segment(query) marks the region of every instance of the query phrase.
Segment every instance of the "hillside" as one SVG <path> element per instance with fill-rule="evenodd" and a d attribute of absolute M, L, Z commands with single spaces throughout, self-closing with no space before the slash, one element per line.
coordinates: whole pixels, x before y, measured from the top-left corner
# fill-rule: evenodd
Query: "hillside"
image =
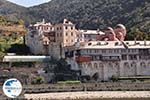
<path fill-rule="evenodd" d="M 17 20 L 17 18 L 21 17 L 22 13 L 25 12 L 26 8 L 25 8 L 21 6 L 19 6 L 15 4 L 11 3 L 8 1 L 4 0 L 0 0 L 0 15 L 4 15 L 8 17 L 12 20 Z"/>
<path fill-rule="evenodd" d="M 125 24 L 129 32 L 127 38 L 129 40 L 133 39 L 132 40 L 136 37 L 137 39 L 142 40 L 145 38 L 150 39 L 150 1 L 148 0 L 52 0 L 51 2 L 37 6 L 29 8 L 29 13 L 37 20 L 44 18 L 48 21 L 50 21 L 54 23 L 57 23 L 63 20 L 63 18 L 67 18 L 71 20 L 76 24 L 77 28 L 90 29 L 96 29 L 98 28 L 103 29 L 108 26 L 112 26 L 113 28 L 116 24 L 120 23 Z"/>
<path fill-rule="evenodd" d="M 46 21 L 50 21 L 53 23 L 57 23 L 61 21 L 65 18 L 67 18 L 74 22 L 76 24 L 77 28 L 90 29 L 96 29 L 98 28 L 103 29 L 107 26 L 113 26 L 119 23 L 125 24 L 130 32 L 130 33 L 134 33 L 145 34 L 150 33 L 150 0 L 53 0 L 49 2 L 41 5 L 28 8 L 26 8 L 22 7 L 18 9 L 18 6 L 13 8 L 9 11 L 13 13 L 10 14 L 11 15 L 17 13 L 16 16 L 23 19 L 27 22 L 34 22 L 42 20 L 45 17 Z M 128 39 L 133 39 L 134 35 L 130 34 L 131 37 Z M 12 10 L 16 11 L 17 8 L 17 12 L 15 12 L 11 11 Z M 10 13 L 6 14 L 2 13 L 5 15 L 9 15 Z M 4 9 L 0 10 L 1 11 L 5 10 Z M 0 8 L 1 9 L 1 5 Z"/>
<path fill-rule="evenodd" d="M 18 19 L 23 19 L 27 22 L 28 22 L 32 21 L 30 20 L 32 17 L 32 15 L 28 14 L 28 9 L 22 6 L 17 5 L 6 0 L 0 0 L 0 16 L 5 16 L 10 20 L 14 21 L 18 21 Z"/>
<path fill-rule="evenodd" d="M 24 27 L 24 22 L 22 20 L 18 20 L 14 21 L 2 16 L 0 16 L 0 59 L 1 61 L 1 57 L 8 51 L 6 50 L 9 50 L 14 47 L 15 48 L 14 46 L 16 45 L 18 46 L 17 49 L 19 49 L 19 46 L 23 44 L 23 35 L 26 34 L 26 29 Z"/>
<path fill-rule="evenodd" d="M 52 0 L 52 1 L 46 4 L 43 4 L 39 6 L 29 8 L 29 12 L 37 19 L 44 18 L 55 23 L 56 22 L 60 22 L 64 17 L 68 18 L 76 23 L 79 28 L 85 28 L 93 29 L 102 28 L 109 25 L 111 26 L 116 24 L 117 23 L 122 23 L 128 26 L 129 27 L 136 25 L 140 23 L 147 22 L 150 18 L 149 19 L 150 9 L 150 1 L 148 0 L 123 0 Z"/>

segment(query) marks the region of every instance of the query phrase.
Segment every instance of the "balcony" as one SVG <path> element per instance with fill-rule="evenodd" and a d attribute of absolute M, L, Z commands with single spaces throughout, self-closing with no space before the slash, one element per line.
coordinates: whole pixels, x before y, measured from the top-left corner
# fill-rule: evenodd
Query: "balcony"
<path fill-rule="evenodd" d="M 80 57 L 76 57 L 76 61 L 79 63 L 88 62 L 92 61 L 92 57 L 90 56 L 78 56 Z"/>
<path fill-rule="evenodd" d="M 120 61 L 120 56 L 102 56 L 102 61 Z"/>

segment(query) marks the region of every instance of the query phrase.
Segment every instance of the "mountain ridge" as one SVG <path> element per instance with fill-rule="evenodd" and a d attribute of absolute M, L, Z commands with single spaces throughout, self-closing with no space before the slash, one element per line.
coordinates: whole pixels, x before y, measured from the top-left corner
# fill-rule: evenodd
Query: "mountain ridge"
<path fill-rule="evenodd" d="M 43 18 L 47 21 L 52 22 L 53 24 L 61 22 L 64 18 L 66 18 L 70 20 L 74 23 L 76 24 L 77 28 L 88 29 L 103 29 L 109 26 L 113 27 L 117 24 L 121 23 L 125 25 L 129 31 L 133 31 L 137 30 L 141 32 L 150 33 L 150 1 L 148 0 L 121 0 L 51 0 L 51 1 L 40 5 L 27 8 L 20 8 L 16 7 L 17 10 L 14 10 L 17 12 L 13 12 L 14 8 L 12 6 L 12 14 L 2 14 L 7 16 L 16 14 L 15 16 L 24 20 L 29 23 L 34 23 L 43 19 Z M 1 11 L 1 4 L 0 7 L 0 15 L 2 15 Z M 6 8 L 8 7 L 4 7 L 2 8 Z M 9 11 L 11 11 L 10 8 Z"/>

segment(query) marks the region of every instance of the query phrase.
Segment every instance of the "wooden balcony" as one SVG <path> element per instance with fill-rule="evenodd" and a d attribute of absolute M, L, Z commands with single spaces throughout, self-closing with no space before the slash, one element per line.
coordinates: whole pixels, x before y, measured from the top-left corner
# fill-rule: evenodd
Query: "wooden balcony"
<path fill-rule="evenodd" d="M 76 57 L 76 61 L 79 63 L 88 62 L 92 61 L 92 57 L 90 56 L 78 56 L 80 57 Z"/>

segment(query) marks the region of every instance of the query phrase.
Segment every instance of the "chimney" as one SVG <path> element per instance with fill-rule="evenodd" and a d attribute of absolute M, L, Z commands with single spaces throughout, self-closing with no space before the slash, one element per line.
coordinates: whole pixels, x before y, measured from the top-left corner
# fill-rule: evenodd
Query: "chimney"
<path fill-rule="evenodd" d="M 135 37 L 134 39 L 135 44 L 134 42 L 135 46 L 137 43 L 137 41 Z"/>
<path fill-rule="evenodd" d="M 144 39 L 144 46 L 146 46 L 146 39 Z"/>
<path fill-rule="evenodd" d="M 101 31 L 99 30 L 101 29 L 97 29 L 97 32 Z"/>
<path fill-rule="evenodd" d="M 65 24 L 69 22 L 67 21 L 69 20 L 65 19 L 63 20 L 63 24 Z"/>
<path fill-rule="evenodd" d="M 43 17 L 42 23 L 45 24 L 45 19 Z"/>

